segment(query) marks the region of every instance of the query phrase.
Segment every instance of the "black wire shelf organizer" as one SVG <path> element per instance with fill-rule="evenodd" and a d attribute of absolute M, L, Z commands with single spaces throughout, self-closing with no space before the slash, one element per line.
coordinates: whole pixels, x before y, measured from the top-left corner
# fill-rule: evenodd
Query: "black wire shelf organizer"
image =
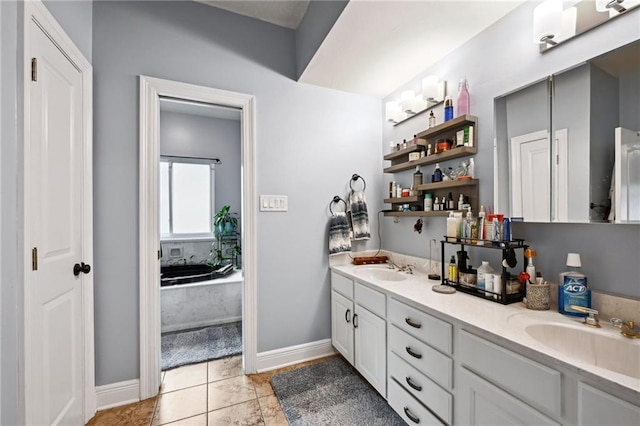
<path fill-rule="evenodd" d="M 509 241 L 500 241 L 446 237 L 441 242 L 441 270 L 442 284 L 450 286 L 461 292 L 504 305 L 523 301 L 526 293 L 526 286 L 518 280 L 518 273 L 525 269 L 526 261 L 524 253 L 528 246 L 523 239 L 516 239 Z M 448 266 L 445 255 L 445 247 L 448 245 L 460 246 L 460 251 L 464 252 L 465 248 L 497 250 L 501 251 L 501 271 L 495 271 L 501 275 L 501 285 L 498 291 L 477 288 L 477 270 L 470 267 L 463 271 L 458 271 L 456 281 L 449 280 L 445 270 Z M 511 267 L 504 265 L 509 261 L 515 260 L 520 250 L 522 250 L 521 257 L 523 263 L 518 263 Z M 476 274 L 476 280 L 472 277 Z"/>

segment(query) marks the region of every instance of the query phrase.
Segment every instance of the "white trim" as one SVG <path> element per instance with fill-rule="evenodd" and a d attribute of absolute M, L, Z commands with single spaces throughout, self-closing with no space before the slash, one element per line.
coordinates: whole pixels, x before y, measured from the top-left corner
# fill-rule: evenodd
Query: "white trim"
<path fill-rule="evenodd" d="M 140 384 L 138 379 L 133 379 L 133 380 L 129 380 L 96 387 L 96 395 L 98 410 L 103 410 L 132 403 L 139 402 L 140 389 L 139 391 Z"/>
<path fill-rule="evenodd" d="M 140 226 L 139 235 L 140 251 L 139 255 L 140 273 L 140 400 L 157 395 L 160 384 L 160 298 L 158 252 L 160 245 L 158 222 L 158 197 L 159 127 L 160 95 L 238 108 L 242 110 L 242 221 L 244 285 L 243 292 L 243 348 L 245 373 L 255 373 L 257 338 L 257 295 L 256 258 L 257 248 L 255 190 L 255 101 L 254 96 L 145 76 L 140 76 L 140 131 L 139 220 Z"/>
<path fill-rule="evenodd" d="M 551 222 L 568 222 L 568 202 L 569 196 L 568 179 L 568 170 L 569 166 L 568 157 L 568 128 L 555 131 L 555 142 L 552 146 L 552 160 L 551 164 L 552 170 L 552 197 L 553 205 L 552 210 L 554 214 Z"/>
<path fill-rule="evenodd" d="M 257 372 L 262 372 L 284 367 L 315 359 L 337 354 L 331 343 L 331 338 L 317 341 L 259 353 L 256 361 Z"/>
<path fill-rule="evenodd" d="M 92 172 L 93 118 L 92 66 L 40 0 L 24 1 L 23 37 L 24 115 L 24 150 L 23 154 L 24 174 L 24 229 L 23 244 L 25 252 L 23 264 L 25 321 L 24 333 L 25 341 L 24 363 L 25 367 L 25 418 L 27 422 L 30 417 L 28 409 L 30 397 L 28 392 L 30 371 L 28 357 L 30 344 L 29 339 L 31 287 L 30 276 L 31 264 L 30 247 L 31 237 L 30 228 L 27 224 L 31 224 L 30 205 L 30 169 L 29 165 L 30 151 L 30 93 L 31 45 L 30 26 L 31 19 L 40 27 L 82 74 L 83 94 L 83 171 L 84 175 L 82 216 L 83 244 L 83 262 L 93 265 L 93 221 Z M 94 335 L 94 289 L 93 274 L 83 274 L 83 290 L 82 311 L 84 339 L 84 375 L 83 379 L 84 391 L 83 415 L 85 423 L 94 416 L 96 411 Z"/>
<path fill-rule="evenodd" d="M 216 320 L 212 320 L 196 321 L 177 324 L 163 326 L 161 331 L 163 333 L 179 331 L 192 329 L 206 327 L 214 326 L 233 322 L 237 322 L 242 320 L 242 316 L 235 316 Z"/>

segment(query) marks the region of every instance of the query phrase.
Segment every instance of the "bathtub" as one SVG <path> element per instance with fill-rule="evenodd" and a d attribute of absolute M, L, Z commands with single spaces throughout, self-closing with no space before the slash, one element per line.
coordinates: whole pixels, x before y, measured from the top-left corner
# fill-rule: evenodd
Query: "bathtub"
<path fill-rule="evenodd" d="M 161 332 L 169 332 L 239 321 L 242 317 L 242 300 L 243 278 L 242 271 L 234 271 L 225 277 L 209 280 L 161 286 Z"/>

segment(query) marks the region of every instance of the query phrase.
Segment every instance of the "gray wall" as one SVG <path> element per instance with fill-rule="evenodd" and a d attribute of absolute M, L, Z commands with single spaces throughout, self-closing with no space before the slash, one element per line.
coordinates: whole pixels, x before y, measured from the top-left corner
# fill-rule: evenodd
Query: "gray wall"
<path fill-rule="evenodd" d="M 65 31 L 90 63 L 92 60 L 92 30 L 93 20 L 92 16 L 93 4 L 93 0 L 76 0 L 72 1 L 66 0 L 43 0 L 43 2 L 59 24 L 63 27 Z"/>
<path fill-rule="evenodd" d="M 283 194 L 289 196 L 289 211 L 285 213 L 258 213 L 258 318 L 258 352 L 330 338 L 330 293 L 327 248 L 328 205 L 334 194 L 345 195 L 351 173 L 357 172 L 366 178 L 372 212 L 382 207 L 375 194 L 381 193 L 381 100 L 295 83 L 295 44 L 293 31 L 193 2 L 96 2 L 94 6 L 95 144 L 94 155 L 96 330 L 96 383 L 102 385 L 139 377 L 138 222 L 138 75 L 142 74 L 255 95 L 257 147 L 256 159 L 257 193 L 262 194 Z M 377 246 L 377 240 L 355 246 L 361 249 Z M 372 230 L 376 229 L 376 217 L 371 214 Z"/>
<path fill-rule="evenodd" d="M 24 390 L 23 376 L 24 372 L 21 360 L 23 355 L 22 342 L 23 318 L 22 267 L 22 220 L 23 210 L 19 207 L 22 188 L 22 155 L 20 139 L 22 123 L 22 110 L 21 95 L 22 91 L 21 66 L 14 58 L 22 57 L 21 34 L 22 5 L 15 2 L 0 2 L 1 17 L 0 34 L 0 105 L 1 109 L 0 122 L 1 139 L 0 152 L 0 181 L 2 194 L 0 224 L 1 239 L 0 276 L 0 339 L 1 345 L 0 372 L 0 424 L 22 424 L 24 401 L 19 396 Z"/>
<path fill-rule="evenodd" d="M 296 67 L 297 77 L 300 77 L 338 18 L 346 6 L 349 1 L 339 0 L 331 1 L 314 1 L 310 2 L 305 15 L 295 33 L 296 51 Z"/>
<path fill-rule="evenodd" d="M 219 210 L 223 205 L 227 204 L 231 206 L 231 211 L 240 213 L 241 207 L 241 157 L 240 122 L 238 121 L 178 113 L 161 111 L 160 119 L 161 149 L 161 155 L 206 158 L 219 158 L 223 163 L 215 166 L 215 211 Z"/>
<path fill-rule="evenodd" d="M 456 87 L 460 78 L 465 76 L 470 84 L 471 113 L 479 117 L 479 151 L 476 157 L 476 173 L 480 180 L 480 203 L 488 205 L 493 204 L 493 150 L 494 98 L 549 75 L 569 68 L 573 65 L 640 38 L 640 10 L 636 9 L 580 36 L 542 54 L 531 41 L 533 3 L 527 2 L 504 18 L 388 96 L 384 101 L 399 99 L 402 90 L 418 88 L 422 77 L 435 73 L 450 82 L 449 87 Z M 556 277 L 563 267 L 567 252 L 578 251 L 584 257 L 585 271 L 595 289 L 628 296 L 640 297 L 640 286 L 637 279 L 640 274 L 640 265 L 637 261 L 638 242 L 640 238 L 640 226 L 629 225 L 524 224 L 515 227 L 515 236 L 527 238 L 539 254 L 536 261 L 545 276 Z M 434 238 L 439 241 L 445 232 L 445 220 L 440 218 L 426 219 L 425 231 L 419 236 L 411 231 L 414 220 L 403 218 L 395 225 L 391 217 L 383 220 L 383 238 L 385 248 L 414 255 L 428 256 L 428 239 Z M 382 150 L 387 153 L 389 140 L 407 138 L 427 127 L 427 115 L 423 114 L 394 127 L 386 122 L 383 126 Z M 394 176 L 384 175 L 384 181 L 394 180 Z M 441 122 L 441 107 L 435 112 Z M 384 187 L 377 197 L 384 198 Z M 591 244 L 580 244 L 587 239 Z M 384 107 L 379 113 L 384 116 Z"/>

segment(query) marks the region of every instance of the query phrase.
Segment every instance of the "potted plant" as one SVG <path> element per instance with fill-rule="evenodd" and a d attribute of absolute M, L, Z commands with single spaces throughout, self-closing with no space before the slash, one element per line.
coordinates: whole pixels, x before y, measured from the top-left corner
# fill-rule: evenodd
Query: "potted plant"
<path fill-rule="evenodd" d="M 230 207 L 229 205 L 224 205 L 214 216 L 214 222 L 213 222 L 217 236 L 231 234 L 237 228 L 238 220 L 234 213 L 229 213 Z"/>

